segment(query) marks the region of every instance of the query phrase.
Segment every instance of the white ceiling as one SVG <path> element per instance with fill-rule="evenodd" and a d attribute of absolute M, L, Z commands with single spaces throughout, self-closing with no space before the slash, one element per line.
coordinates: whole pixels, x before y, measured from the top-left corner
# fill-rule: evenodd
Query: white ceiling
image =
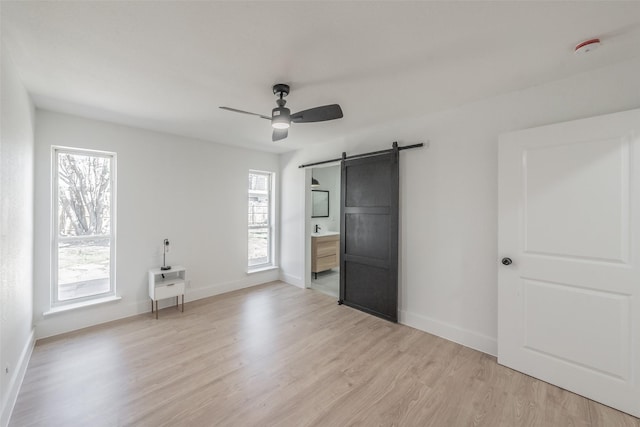
<path fill-rule="evenodd" d="M 8 50 L 26 86 L 39 107 L 212 141 L 282 153 L 308 144 L 337 139 L 377 124 L 418 116 L 509 91 L 520 89 L 640 56 L 640 2 L 478 2 L 326 2 L 180 2 L 71 2 L 1 1 L 2 47 Z M 217 106 L 227 106 L 268 115 L 275 105 L 272 84 L 282 82 L 292 85 L 287 105 L 293 112 L 325 104 L 340 103 L 345 118 L 325 123 L 294 124 L 286 140 L 273 144 L 269 121 L 221 110 Z M 572 54 L 575 44 L 592 37 L 602 38 L 602 48 L 580 57 Z"/>

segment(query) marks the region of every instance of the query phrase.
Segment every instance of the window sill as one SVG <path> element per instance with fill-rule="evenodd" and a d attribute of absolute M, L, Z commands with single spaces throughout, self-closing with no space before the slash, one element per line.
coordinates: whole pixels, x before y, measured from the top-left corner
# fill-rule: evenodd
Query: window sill
<path fill-rule="evenodd" d="M 268 266 L 264 267 L 260 267 L 253 269 L 249 269 L 247 272 L 248 275 L 256 273 L 259 273 L 268 271 L 275 270 L 279 269 L 279 266 Z"/>
<path fill-rule="evenodd" d="M 85 301 L 80 303 L 63 305 L 64 306 L 52 307 L 50 310 L 43 313 L 44 317 L 73 310 L 87 307 L 111 302 L 121 300 L 121 297 L 116 295 L 88 301 Z"/>

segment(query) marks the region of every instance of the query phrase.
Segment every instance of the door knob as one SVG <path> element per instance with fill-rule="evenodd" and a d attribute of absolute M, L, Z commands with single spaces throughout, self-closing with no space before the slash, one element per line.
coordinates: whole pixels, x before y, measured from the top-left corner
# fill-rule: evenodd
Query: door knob
<path fill-rule="evenodd" d="M 503 265 L 507 266 L 512 264 L 512 260 L 510 258 L 506 257 L 501 260 L 501 261 Z"/>

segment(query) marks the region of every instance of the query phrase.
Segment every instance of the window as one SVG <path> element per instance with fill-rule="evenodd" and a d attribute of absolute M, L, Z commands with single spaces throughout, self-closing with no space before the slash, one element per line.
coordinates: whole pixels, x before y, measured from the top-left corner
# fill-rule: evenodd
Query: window
<path fill-rule="evenodd" d="M 115 157 L 114 153 L 62 148 L 54 148 L 53 159 L 53 234 L 52 267 L 52 306 L 57 306 L 111 296 L 115 295 Z"/>
<path fill-rule="evenodd" d="M 272 246 L 273 248 L 273 200 L 272 195 L 273 177 L 274 173 L 266 172 L 250 171 L 248 178 L 248 265 L 249 269 L 257 269 L 267 267 L 273 265 Z"/>

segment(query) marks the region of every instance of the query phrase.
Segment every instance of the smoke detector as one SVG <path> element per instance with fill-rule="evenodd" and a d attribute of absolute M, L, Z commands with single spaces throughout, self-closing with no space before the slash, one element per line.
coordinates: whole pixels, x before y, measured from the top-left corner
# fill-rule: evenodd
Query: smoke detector
<path fill-rule="evenodd" d="M 574 50 L 575 55 L 576 54 L 584 54 L 596 49 L 601 45 L 601 41 L 597 38 L 593 38 L 582 42 L 577 45 Z"/>

